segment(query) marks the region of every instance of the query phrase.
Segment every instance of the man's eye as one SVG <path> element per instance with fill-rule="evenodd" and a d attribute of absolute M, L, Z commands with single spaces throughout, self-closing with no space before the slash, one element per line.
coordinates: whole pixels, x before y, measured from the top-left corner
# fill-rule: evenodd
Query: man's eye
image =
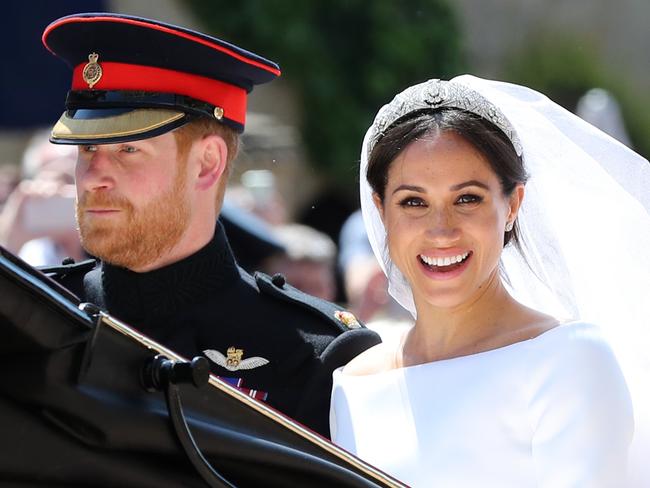
<path fill-rule="evenodd" d="M 480 203 L 483 199 L 483 198 L 477 195 L 469 194 L 465 194 L 460 196 L 457 200 L 458 205 L 459 204 L 469 204 Z"/>
<path fill-rule="evenodd" d="M 133 146 L 127 145 L 126 145 L 122 147 L 122 151 L 128 153 L 133 153 L 137 152 L 137 148 Z"/>
<path fill-rule="evenodd" d="M 97 149 L 97 145 L 84 145 L 82 146 L 81 147 L 83 152 L 96 152 L 98 148 Z"/>
<path fill-rule="evenodd" d="M 424 200 L 418 197 L 408 197 L 398 202 L 401 207 L 423 207 L 426 205 L 425 204 Z"/>

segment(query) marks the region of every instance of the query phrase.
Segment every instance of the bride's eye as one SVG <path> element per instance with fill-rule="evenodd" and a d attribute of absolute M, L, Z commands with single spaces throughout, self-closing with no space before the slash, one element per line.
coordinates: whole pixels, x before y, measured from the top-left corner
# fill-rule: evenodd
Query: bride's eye
<path fill-rule="evenodd" d="M 483 199 L 482 197 L 477 195 L 471 194 L 465 194 L 460 196 L 457 200 L 458 205 L 459 204 L 471 204 L 480 203 Z"/>
<path fill-rule="evenodd" d="M 422 207 L 426 206 L 426 204 L 422 198 L 416 197 L 406 197 L 399 202 L 399 206 L 407 208 L 412 207 Z"/>

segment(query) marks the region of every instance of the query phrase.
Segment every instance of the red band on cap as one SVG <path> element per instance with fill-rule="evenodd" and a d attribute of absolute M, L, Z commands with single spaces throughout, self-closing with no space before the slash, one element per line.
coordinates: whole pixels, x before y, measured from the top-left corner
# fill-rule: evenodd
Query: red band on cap
<path fill-rule="evenodd" d="M 224 112 L 223 116 L 245 126 L 246 102 L 246 93 L 245 89 L 214 79 L 192 74 L 154 67 L 111 62 L 104 62 L 100 59 L 98 64 L 102 67 L 102 77 L 92 88 L 98 90 L 118 90 L 169 93 L 189 96 L 222 108 Z M 89 90 L 88 84 L 83 78 L 85 63 L 77 66 L 73 71 L 72 90 Z"/>

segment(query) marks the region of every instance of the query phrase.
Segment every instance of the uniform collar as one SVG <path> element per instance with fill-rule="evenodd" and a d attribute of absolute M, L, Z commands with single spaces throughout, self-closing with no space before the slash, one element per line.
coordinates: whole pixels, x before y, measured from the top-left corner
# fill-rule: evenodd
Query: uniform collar
<path fill-rule="evenodd" d="M 105 303 L 110 313 L 126 321 L 132 321 L 136 324 L 143 321 L 149 322 L 153 318 L 164 318 L 185 307 L 202 302 L 239 278 L 239 271 L 221 224 L 218 223 L 213 239 L 204 247 L 192 255 L 182 260 L 164 267 L 144 273 L 139 273 L 103 262 L 101 281 Z"/>

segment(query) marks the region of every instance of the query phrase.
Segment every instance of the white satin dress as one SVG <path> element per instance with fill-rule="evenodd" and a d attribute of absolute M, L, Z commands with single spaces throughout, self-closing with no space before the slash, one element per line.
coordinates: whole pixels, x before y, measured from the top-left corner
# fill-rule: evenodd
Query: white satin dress
<path fill-rule="evenodd" d="M 634 431 L 632 406 L 626 384 L 614 355 L 596 326 L 581 321 L 558 326 L 532 339 L 477 354 L 361 376 L 345 375 L 341 369 L 335 371 L 330 417 L 333 442 L 412 487 L 579 488 L 624 487 L 628 449 Z"/>

